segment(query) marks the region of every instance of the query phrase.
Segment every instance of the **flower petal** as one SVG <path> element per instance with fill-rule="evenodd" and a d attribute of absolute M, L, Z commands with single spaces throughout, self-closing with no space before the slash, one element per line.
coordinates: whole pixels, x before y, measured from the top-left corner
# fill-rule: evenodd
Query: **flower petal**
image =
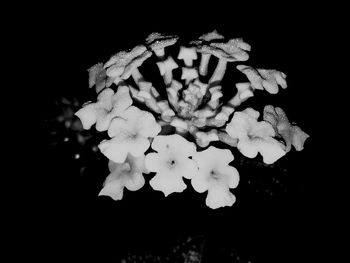
<path fill-rule="evenodd" d="M 135 157 L 138 157 L 144 154 L 150 146 L 150 143 L 148 139 L 146 138 L 141 137 L 137 137 L 137 138 L 132 140 L 130 143 L 130 148 L 128 149 L 129 153 Z"/>
<path fill-rule="evenodd" d="M 210 146 L 210 147 L 203 151 L 195 153 L 193 156 L 193 158 L 197 163 L 201 170 L 202 169 L 206 169 L 204 168 L 210 166 L 208 169 L 223 165 L 224 166 L 228 164 L 235 159 L 231 151 L 227 149 L 220 149 L 213 146 Z"/>
<path fill-rule="evenodd" d="M 223 167 L 219 167 L 217 171 L 221 174 L 222 178 L 222 179 L 229 188 L 235 188 L 238 186 L 239 180 L 239 173 L 235 167 L 231 166 L 225 166 Z"/>
<path fill-rule="evenodd" d="M 116 200 L 121 200 L 123 196 L 123 190 L 124 186 L 122 185 L 120 185 L 120 183 L 117 179 L 106 184 L 105 185 L 98 195 L 101 196 L 110 196 L 113 200 L 118 201 Z"/>
<path fill-rule="evenodd" d="M 209 181 L 205 173 L 197 173 L 191 180 L 191 184 L 195 191 L 199 193 L 202 193 L 208 190 L 209 186 Z"/>
<path fill-rule="evenodd" d="M 112 114 L 105 112 L 107 111 L 102 112 L 100 111 L 98 115 L 97 121 L 96 124 L 96 130 L 99 131 L 104 131 L 108 130 L 110 125 L 111 121 L 114 117 Z"/>
<path fill-rule="evenodd" d="M 182 178 L 179 174 L 179 176 L 174 176 L 174 174 L 167 175 L 166 173 L 162 173 L 158 172 L 150 181 L 150 183 L 151 187 L 155 190 L 161 191 L 163 192 L 165 196 L 167 196 L 172 193 L 177 192 L 181 192 L 187 188 L 186 184 L 184 183 Z"/>
<path fill-rule="evenodd" d="M 145 155 L 143 154 L 140 156 L 136 157 L 130 154 L 129 153 L 127 159 L 131 166 L 133 171 L 135 172 L 144 173 L 149 173 L 145 166 Z"/>
<path fill-rule="evenodd" d="M 237 145 L 237 147 L 241 153 L 245 156 L 249 158 L 254 158 L 257 156 L 258 152 L 256 144 L 254 141 L 250 141 L 249 139 L 240 139 Z"/>
<path fill-rule="evenodd" d="M 292 139 L 292 144 L 295 148 L 298 152 L 299 151 L 303 150 L 304 146 L 304 143 L 306 139 L 310 137 L 310 136 L 303 131 L 297 126 L 292 126 L 293 131 L 292 134 L 293 134 Z"/>
<path fill-rule="evenodd" d="M 190 179 L 192 178 L 197 174 L 198 170 L 197 164 L 192 160 L 188 158 L 182 158 L 179 160 L 179 164 L 177 169 L 176 170 L 179 174 L 180 175 L 185 178 Z"/>
<path fill-rule="evenodd" d="M 257 120 L 260 114 L 259 112 L 250 107 L 248 108 L 247 108 L 243 111 L 242 112 L 247 115 L 253 119 Z"/>
<path fill-rule="evenodd" d="M 272 138 L 261 141 L 259 144 L 259 151 L 260 153 L 263 157 L 263 162 L 267 164 L 271 164 L 273 163 L 286 154 L 286 151 L 283 150 L 282 146 L 279 142 Z"/>
<path fill-rule="evenodd" d="M 112 138 L 119 135 L 120 134 L 125 134 L 127 126 L 127 122 L 125 119 L 116 117 L 112 120 L 108 129 L 108 135 Z"/>
<path fill-rule="evenodd" d="M 119 163 L 123 163 L 125 160 L 127 156 L 129 147 L 129 143 L 119 141 L 114 139 L 109 140 L 105 140 L 101 142 L 98 146 L 100 150 L 106 157 L 114 162 Z"/>
<path fill-rule="evenodd" d="M 125 183 L 125 187 L 129 190 L 132 191 L 136 191 L 143 187 L 145 183 L 145 180 L 142 174 L 137 172 L 129 176 Z"/>
<path fill-rule="evenodd" d="M 162 135 L 155 137 L 152 143 L 152 148 L 157 151 L 160 152 L 168 151 L 170 150 L 177 154 L 175 155 L 186 157 L 192 156 L 196 151 L 196 145 L 193 143 L 188 141 L 184 138 L 181 136 L 177 134 L 172 134 L 174 135 Z"/>
<path fill-rule="evenodd" d="M 129 89 L 129 87 L 127 86 L 119 86 L 117 91 L 113 97 L 113 115 L 117 116 L 122 114 L 125 110 L 131 106 L 133 102 L 130 96 Z"/>
<path fill-rule="evenodd" d="M 97 107 L 102 108 L 107 110 L 111 110 L 112 108 L 112 98 L 114 94 L 114 91 L 110 88 L 106 88 L 98 95 L 97 100 Z"/>
<path fill-rule="evenodd" d="M 159 167 L 162 160 L 162 159 L 159 154 L 155 153 L 150 153 L 146 155 L 145 160 L 145 165 L 148 171 L 149 170 L 151 172 L 155 172 L 159 171 Z"/>
<path fill-rule="evenodd" d="M 262 122 L 255 122 L 257 123 L 253 126 L 251 128 L 250 134 L 253 136 L 265 138 L 267 137 L 271 137 L 275 136 L 275 131 L 272 125 L 269 123 L 265 121 L 260 121 Z"/>
<path fill-rule="evenodd" d="M 141 117 L 138 123 L 138 126 L 140 133 L 143 137 L 154 137 L 161 131 L 161 127 L 156 121 L 154 117 L 151 113 L 147 112 L 144 112 L 142 118 Z"/>
<path fill-rule="evenodd" d="M 231 193 L 227 187 L 223 187 L 218 186 L 209 188 L 208 193 L 206 200 L 206 205 L 211 208 L 214 209 L 221 208 L 219 207 L 231 206 L 235 203 L 236 199 L 236 197 Z"/>
<path fill-rule="evenodd" d="M 81 121 L 84 129 L 90 129 L 92 125 L 96 123 L 97 119 L 97 115 L 95 103 L 89 103 L 75 113 L 75 114 Z"/>

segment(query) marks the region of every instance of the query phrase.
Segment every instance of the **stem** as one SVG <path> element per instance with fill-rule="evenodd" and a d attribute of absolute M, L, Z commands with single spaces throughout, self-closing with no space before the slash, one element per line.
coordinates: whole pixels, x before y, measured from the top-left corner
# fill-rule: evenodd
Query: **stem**
<path fill-rule="evenodd" d="M 131 74 L 132 77 L 135 82 L 136 83 L 138 84 L 143 77 L 139 71 L 138 68 L 135 68 Z"/>
<path fill-rule="evenodd" d="M 201 58 L 199 70 L 200 75 L 202 76 L 206 76 L 208 71 L 208 65 L 211 54 L 206 54 L 202 53 Z"/>
<path fill-rule="evenodd" d="M 217 81 L 221 81 L 224 75 L 226 70 L 227 62 L 225 59 L 220 58 L 216 68 L 210 80 L 209 79 L 209 83 L 212 83 Z"/>
<path fill-rule="evenodd" d="M 166 85 L 170 84 L 173 78 L 173 75 L 171 70 L 169 70 L 165 72 L 164 77 L 164 81 Z"/>

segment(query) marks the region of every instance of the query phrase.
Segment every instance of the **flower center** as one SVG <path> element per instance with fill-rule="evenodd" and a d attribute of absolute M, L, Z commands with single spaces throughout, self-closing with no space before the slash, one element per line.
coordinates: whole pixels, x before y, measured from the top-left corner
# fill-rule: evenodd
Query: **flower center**
<path fill-rule="evenodd" d="M 128 139 L 131 140 L 135 140 L 137 138 L 138 134 L 135 132 L 130 132 L 128 135 Z"/>
<path fill-rule="evenodd" d="M 218 180 L 220 177 L 220 173 L 219 175 L 216 171 L 212 170 L 210 172 L 210 178 L 215 179 L 213 180 Z"/>
<path fill-rule="evenodd" d="M 248 135 L 249 140 L 253 141 L 261 139 L 258 135 L 257 137 L 256 135 L 249 132 L 248 131 L 247 137 Z"/>
<path fill-rule="evenodd" d="M 171 169 L 175 167 L 177 163 L 176 160 L 172 159 L 169 159 L 167 162 L 167 166 Z"/>
<path fill-rule="evenodd" d="M 127 162 L 126 161 L 123 165 L 123 171 L 128 172 L 131 170 L 131 165 Z"/>

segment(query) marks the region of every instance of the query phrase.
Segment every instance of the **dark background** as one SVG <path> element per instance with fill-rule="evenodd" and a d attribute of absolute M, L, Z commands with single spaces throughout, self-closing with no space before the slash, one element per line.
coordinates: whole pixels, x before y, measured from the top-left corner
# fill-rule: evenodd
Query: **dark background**
<path fill-rule="evenodd" d="M 125 191 L 123 200 L 115 202 L 106 197 L 96 197 L 108 172 L 104 160 L 94 161 L 87 158 L 87 163 L 74 160 L 75 146 L 56 145 L 52 147 L 45 144 L 40 160 L 44 185 L 38 197 L 41 205 L 40 216 L 37 222 L 40 229 L 37 233 L 40 244 L 37 248 L 41 253 L 61 257 L 88 258 L 95 256 L 118 259 L 127 252 L 140 253 L 151 251 L 155 253 L 165 253 L 179 241 L 189 236 L 203 236 L 206 241 L 203 260 L 207 262 L 226 262 L 226 254 L 232 253 L 244 262 L 305 262 L 319 255 L 314 247 L 316 238 L 322 241 L 317 220 L 316 210 L 322 197 L 316 195 L 318 175 L 314 169 L 322 160 L 315 158 L 319 143 L 318 130 L 321 125 L 316 116 L 318 110 L 314 107 L 315 93 L 324 91 L 312 80 L 316 77 L 314 68 L 318 61 L 319 42 L 317 38 L 319 26 L 313 19 L 298 9 L 290 15 L 272 10 L 263 12 L 258 16 L 248 11 L 244 14 L 239 9 L 204 11 L 192 9 L 182 16 L 180 10 L 164 10 L 147 13 L 139 6 L 138 12 L 121 8 L 117 9 L 96 7 L 88 11 L 51 7 L 52 12 L 45 12 L 35 24 L 40 27 L 40 40 L 34 47 L 40 54 L 41 66 L 47 69 L 37 72 L 49 79 L 38 97 L 44 107 L 40 114 L 43 119 L 52 115 L 54 102 L 61 97 L 78 98 L 83 101 L 94 98 L 88 88 L 87 69 L 98 62 L 104 62 L 117 51 L 131 48 L 140 43 L 152 31 L 179 35 L 183 39 L 191 40 L 214 29 L 228 38 L 241 37 L 253 47 L 247 64 L 256 67 L 277 69 L 287 74 L 288 88 L 277 95 L 264 96 L 261 100 L 253 100 L 251 105 L 261 111 L 265 102 L 284 108 L 291 121 L 295 121 L 310 136 L 302 152 L 291 151 L 273 167 L 266 167 L 239 157 L 239 152 L 234 152 L 236 159 L 233 163 L 240 173 L 241 181 L 237 189 L 233 190 L 238 200 L 232 207 L 212 210 L 205 206 L 205 195 L 196 193 L 190 186 L 181 194 L 172 194 L 165 199 L 161 192 L 153 191 L 148 183 L 138 192 Z M 47 138 L 47 127 L 43 124 L 43 138 Z M 83 164 L 87 168 L 81 176 L 80 169 Z M 145 175 L 146 181 L 150 180 L 151 175 Z M 276 179 L 282 183 L 275 184 Z"/>

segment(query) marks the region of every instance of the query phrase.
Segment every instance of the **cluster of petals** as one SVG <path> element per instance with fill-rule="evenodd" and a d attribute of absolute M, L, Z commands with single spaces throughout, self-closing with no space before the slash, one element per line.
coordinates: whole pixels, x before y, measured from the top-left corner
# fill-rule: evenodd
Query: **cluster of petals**
<path fill-rule="evenodd" d="M 84 129 L 90 129 L 92 125 L 96 124 L 96 131 L 106 131 L 108 128 L 112 119 L 116 117 L 121 115 L 128 107 L 132 105 L 132 100 L 129 93 L 129 87 L 125 86 L 120 86 L 116 92 L 113 91 L 113 89 L 109 88 L 104 89 L 97 97 L 97 102 L 90 102 L 84 105 L 80 110 L 74 114 L 79 117 L 83 125 Z"/>
<path fill-rule="evenodd" d="M 125 110 L 121 116 L 113 119 L 108 130 L 108 134 L 112 139 L 102 141 L 98 146 L 101 151 L 108 159 L 118 163 L 124 162 L 129 152 L 132 156 L 137 157 L 142 156 L 149 147 L 150 143 L 149 139 L 154 137 L 161 131 L 161 127 L 156 121 L 153 115 L 147 111 L 143 111 L 134 106 L 130 106 L 127 110 Z"/>
<path fill-rule="evenodd" d="M 226 128 L 226 132 L 233 138 L 238 140 L 237 147 L 242 154 L 247 157 L 252 158 L 256 157 L 258 153 L 262 154 L 264 163 L 269 164 L 273 163 L 283 156 L 284 156 L 286 152 L 282 143 L 273 138 L 275 135 L 275 131 L 271 124 L 265 121 L 257 122 L 260 113 L 251 108 L 248 108 L 240 112 L 236 112 L 232 118 L 231 122 L 227 124 Z"/>
<path fill-rule="evenodd" d="M 270 105 L 265 106 L 263 116 L 264 120 L 270 123 L 278 134 L 284 139 L 286 146 L 286 152 L 290 151 L 292 146 L 298 151 L 303 150 L 306 139 L 310 137 L 308 134 L 302 131 L 300 127 L 291 124 L 288 119 L 285 112 L 279 107 L 274 107 Z"/>
<path fill-rule="evenodd" d="M 229 166 L 229 163 L 235 159 L 230 150 L 226 149 L 221 149 L 211 146 L 203 151 L 197 153 L 193 155 L 193 160 L 198 164 L 198 173 L 192 178 L 191 183 L 193 187 L 197 192 L 201 193 L 208 191 L 206 199 L 206 205 L 211 208 L 215 209 L 226 206 L 232 206 L 236 200 L 235 196 L 230 192 L 229 188 L 236 188 L 239 182 L 239 174 L 235 167 Z"/>
<path fill-rule="evenodd" d="M 152 149 L 156 151 L 148 154 L 145 159 L 146 168 L 151 172 L 155 172 L 156 174 L 150 181 L 151 187 L 155 190 L 162 191 L 165 196 L 175 192 L 181 192 L 187 188 L 186 184 L 184 183 L 183 178 L 191 179 L 196 173 L 198 169 L 196 164 L 190 157 L 196 153 L 196 145 L 188 141 L 177 133 L 172 135 L 162 135 L 155 137 L 151 145 Z"/>

